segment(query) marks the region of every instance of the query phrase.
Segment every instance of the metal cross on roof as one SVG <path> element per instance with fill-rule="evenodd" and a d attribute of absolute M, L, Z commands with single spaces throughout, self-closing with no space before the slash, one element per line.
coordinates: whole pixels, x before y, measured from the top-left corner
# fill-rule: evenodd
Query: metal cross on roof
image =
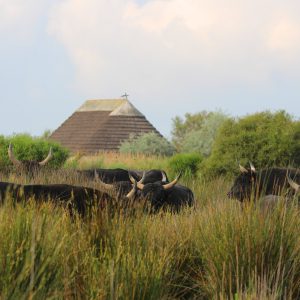
<path fill-rule="evenodd" d="M 125 94 L 120 97 L 127 99 L 125 100 L 128 100 L 128 96 L 129 96 L 125 91 Z"/>

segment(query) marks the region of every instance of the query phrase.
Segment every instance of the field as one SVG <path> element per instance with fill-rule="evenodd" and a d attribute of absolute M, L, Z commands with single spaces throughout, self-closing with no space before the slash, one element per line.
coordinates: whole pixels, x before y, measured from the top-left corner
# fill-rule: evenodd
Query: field
<path fill-rule="evenodd" d="M 242 207 L 234 200 L 229 200 L 226 195 L 231 183 L 228 179 L 218 178 L 208 181 L 190 178 L 183 178 L 182 182 L 194 190 L 197 202 L 196 209 L 188 209 L 177 215 L 166 213 L 149 215 L 137 210 L 134 217 L 123 214 L 110 215 L 108 211 L 95 212 L 93 218 L 71 220 L 67 212 L 48 203 L 38 206 L 33 201 L 25 205 L 21 204 L 15 206 L 8 200 L 0 209 L 0 299 L 296 299 L 300 297 L 300 223 L 299 212 L 296 207 L 285 207 L 279 204 L 271 213 L 263 213 L 252 204 Z M 75 158 L 67 162 L 67 168 L 114 167 L 124 167 L 136 169 L 161 168 L 167 170 L 167 159 L 154 157 L 122 155 L 112 153 L 104 156 Z M 91 185 L 87 182 L 77 182 L 70 170 L 70 176 L 49 174 L 33 179 L 35 183 L 56 182 Z M 1 181 L 8 180 L 20 183 L 28 182 L 28 178 L 2 175 Z"/>

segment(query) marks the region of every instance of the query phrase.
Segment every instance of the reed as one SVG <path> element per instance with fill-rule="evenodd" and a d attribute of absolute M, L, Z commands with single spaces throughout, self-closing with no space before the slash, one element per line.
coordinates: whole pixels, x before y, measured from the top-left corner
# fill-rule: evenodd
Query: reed
<path fill-rule="evenodd" d="M 262 212 L 252 204 L 241 206 L 237 201 L 227 199 L 226 195 L 230 182 L 221 177 L 207 182 L 199 179 L 186 179 L 184 183 L 194 190 L 196 198 L 196 208 L 183 210 L 180 214 L 161 213 L 152 216 L 137 209 L 133 215 L 120 213 L 112 215 L 106 210 L 100 212 L 95 209 L 92 217 L 87 219 L 77 218 L 71 219 L 65 210 L 48 202 L 38 205 L 32 200 L 27 203 L 13 204 L 9 196 L 0 208 L 0 299 L 296 299 L 300 297 L 300 222 L 298 206 L 285 207 L 279 203 L 270 213 Z M 55 183 L 60 182 L 85 185 L 89 182 L 75 176 L 72 170 L 60 173 L 45 173 L 31 181 L 26 178 L 11 175 L 0 179 L 23 183 Z M 164 160 L 160 166 L 157 159 L 143 157 L 135 164 L 136 157 L 128 158 L 125 165 L 140 168 L 151 166 L 163 167 Z M 115 160 L 112 155 L 104 166 L 110 167 Z M 84 161 L 80 160 L 81 167 L 86 166 Z"/>

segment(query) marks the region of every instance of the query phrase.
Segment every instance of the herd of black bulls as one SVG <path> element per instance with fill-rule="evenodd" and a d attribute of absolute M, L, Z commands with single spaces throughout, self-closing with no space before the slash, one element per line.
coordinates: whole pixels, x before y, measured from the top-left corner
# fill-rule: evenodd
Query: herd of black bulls
<path fill-rule="evenodd" d="M 127 207 L 136 203 L 144 203 L 151 212 L 156 212 L 163 209 L 178 213 L 182 207 L 192 207 L 194 203 L 194 195 L 190 189 L 178 183 L 180 175 L 170 182 L 166 173 L 161 170 L 151 170 L 143 171 L 119 169 L 94 169 L 92 170 L 77 170 L 76 172 L 80 177 L 97 183 L 96 188 L 63 184 L 23 185 L 6 182 L 0 182 L 0 202 L 4 201 L 8 193 L 17 201 L 32 198 L 39 202 L 44 201 L 51 201 L 66 207 L 72 212 L 76 211 L 83 216 L 94 206 L 103 208 L 111 204 L 116 204 L 120 207 Z M 300 170 L 288 168 L 269 168 L 258 171 L 250 162 L 250 168 L 245 168 L 240 165 L 240 174 L 235 180 L 233 185 L 227 194 L 229 198 L 235 198 L 242 202 L 251 198 L 262 200 L 263 205 L 272 206 L 280 199 L 290 200 L 300 193 Z M 47 156 L 43 161 L 20 161 L 14 155 L 11 143 L 8 149 L 9 158 L 17 170 L 32 178 L 52 159 L 52 148 Z"/>
<path fill-rule="evenodd" d="M 23 201 L 32 198 L 37 202 L 50 201 L 54 202 L 67 208 L 72 212 L 77 211 L 82 217 L 93 207 L 103 208 L 111 204 L 117 204 L 121 207 L 127 207 L 136 203 L 143 203 L 152 212 L 156 212 L 162 209 L 177 212 L 183 207 L 194 205 L 194 196 L 192 191 L 188 188 L 182 185 L 177 184 L 180 177 L 180 175 L 170 183 L 165 172 L 160 170 L 152 170 L 142 171 L 118 169 L 94 169 L 90 170 L 76 171 L 81 177 L 97 183 L 95 188 L 65 184 L 31 184 L 23 185 L 7 182 L 0 182 L 0 200 L 2 203 L 8 194 L 16 201 Z M 49 162 L 52 157 L 52 151 L 51 148 L 48 155 L 42 162 L 34 161 L 20 161 L 14 155 L 11 143 L 8 149 L 8 155 L 10 160 L 18 171 L 30 177 L 34 177 Z"/>

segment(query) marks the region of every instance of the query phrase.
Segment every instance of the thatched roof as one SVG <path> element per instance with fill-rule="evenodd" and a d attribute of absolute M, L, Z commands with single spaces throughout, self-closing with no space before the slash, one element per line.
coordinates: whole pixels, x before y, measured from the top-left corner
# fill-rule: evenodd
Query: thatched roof
<path fill-rule="evenodd" d="M 61 143 L 64 146 L 68 148 L 73 152 L 94 153 L 100 151 L 117 151 L 123 141 L 128 139 L 131 134 L 139 134 L 153 131 L 162 136 L 145 117 L 145 116 L 134 107 L 130 101 L 122 99 L 108 99 L 106 100 L 88 100 L 63 123 L 58 129 L 54 131 L 50 138 Z"/>

